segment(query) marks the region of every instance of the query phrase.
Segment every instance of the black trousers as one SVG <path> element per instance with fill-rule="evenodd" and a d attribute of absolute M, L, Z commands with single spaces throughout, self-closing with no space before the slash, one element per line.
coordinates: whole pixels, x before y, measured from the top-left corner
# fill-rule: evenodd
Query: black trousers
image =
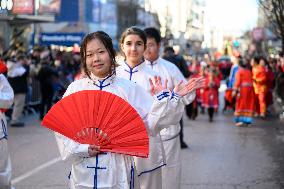
<path fill-rule="evenodd" d="M 180 142 L 183 143 L 184 142 L 183 138 L 184 140 L 183 127 L 183 120 L 181 117 L 180 124 L 181 129 L 180 132 Z"/>
<path fill-rule="evenodd" d="M 43 118 L 47 112 L 48 112 L 52 105 L 52 102 L 54 93 L 53 89 L 49 89 L 51 88 L 47 89 L 41 89 L 41 95 L 42 99 L 41 97 L 40 112 L 40 119 L 44 119 Z"/>

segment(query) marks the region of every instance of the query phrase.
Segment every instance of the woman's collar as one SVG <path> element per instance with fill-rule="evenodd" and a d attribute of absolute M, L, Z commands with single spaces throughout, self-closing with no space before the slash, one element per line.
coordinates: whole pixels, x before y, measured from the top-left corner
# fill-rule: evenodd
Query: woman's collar
<path fill-rule="evenodd" d="M 107 75 L 106 77 L 102 78 L 101 78 L 97 76 L 92 73 L 90 75 L 90 79 L 96 83 L 99 82 L 112 81 L 113 80 L 115 76 L 114 72 L 112 73 Z"/>
<path fill-rule="evenodd" d="M 124 67 L 128 68 L 130 70 L 136 70 L 144 64 L 142 63 L 146 63 L 145 62 L 144 58 L 142 61 L 133 67 L 130 66 L 126 61 L 126 60 L 123 61 Z"/>

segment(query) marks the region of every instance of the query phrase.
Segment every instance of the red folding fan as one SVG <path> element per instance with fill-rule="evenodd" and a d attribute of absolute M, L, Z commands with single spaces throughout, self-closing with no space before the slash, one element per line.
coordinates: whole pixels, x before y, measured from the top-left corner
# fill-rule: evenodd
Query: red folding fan
<path fill-rule="evenodd" d="M 94 90 L 85 90 L 83 91 L 77 92 L 67 96 L 58 102 L 51 108 L 42 121 L 42 125 L 71 139 L 82 144 L 94 144 L 100 146 L 100 150 L 103 151 L 118 153 L 142 157 L 148 157 L 149 149 L 149 140 L 144 123 L 139 115 L 133 107 L 127 102 L 121 98 L 109 92 Z"/>

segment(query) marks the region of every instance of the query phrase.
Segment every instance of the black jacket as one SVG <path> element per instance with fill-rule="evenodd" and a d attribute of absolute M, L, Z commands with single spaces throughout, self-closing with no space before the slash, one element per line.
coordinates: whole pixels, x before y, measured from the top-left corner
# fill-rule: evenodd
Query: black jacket
<path fill-rule="evenodd" d="M 29 74 L 29 68 L 28 66 L 24 66 L 24 67 L 26 70 L 26 71 L 23 75 L 15 77 L 8 77 L 8 80 L 10 84 L 13 89 L 15 95 L 16 94 L 27 93 L 28 91 L 28 83 L 27 79 Z"/>
<path fill-rule="evenodd" d="M 186 62 L 182 56 L 180 56 L 173 54 L 174 55 L 170 55 L 166 56 L 166 55 L 161 58 L 163 58 L 168 61 L 176 65 L 178 68 L 182 73 L 185 78 L 188 78 L 190 75 L 190 71 L 189 73 L 188 67 Z"/>

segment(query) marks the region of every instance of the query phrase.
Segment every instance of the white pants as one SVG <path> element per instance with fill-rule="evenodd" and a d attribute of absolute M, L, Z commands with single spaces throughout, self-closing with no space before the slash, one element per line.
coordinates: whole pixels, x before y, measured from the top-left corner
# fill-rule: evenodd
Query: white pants
<path fill-rule="evenodd" d="M 175 137 L 175 138 L 168 141 L 164 141 L 163 143 L 165 151 L 166 157 L 166 166 L 162 166 L 162 188 L 165 189 L 180 189 L 181 171 L 181 150 L 179 137 Z"/>
<path fill-rule="evenodd" d="M 0 188 L 3 189 L 10 189 L 11 187 L 11 162 L 8 149 L 7 141 L 6 139 L 2 139 L 1 141 L 0 139 Z"/>
<path fill-rule="evenodd" d="M 15 94 L 14 99 L 14 104 L 13 108 L 12 117 L 11 123 L 19 122 L 19 120 L 22 114 L 25 104 L 25 100 L 26 94 L 22 93 L 20 94 Z"/>
<path fill-rule="evenodd" d="M 139 178 L 140 186 L 141 189 L 162 189 L 162 169 L 160 168 L 157 169 L 150 172 L 146 173 L 143 174 L 138 177 Z"/>

